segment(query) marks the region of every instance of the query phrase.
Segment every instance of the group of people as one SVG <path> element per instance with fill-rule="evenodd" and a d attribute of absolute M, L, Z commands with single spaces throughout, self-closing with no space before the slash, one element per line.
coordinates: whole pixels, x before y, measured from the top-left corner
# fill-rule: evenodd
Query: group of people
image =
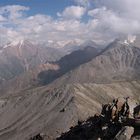
<path fill-rule="evenodd" d="M 112 103 L 107 104 L 103 105 L 102 111 L 100 117 L 101 115 L 102 121 L 101 126 L 104 130 L 103 133 L 106 139 L 110 139 L 108 138 L 114 135 L 111 135 L 114 133 L 116 135 L 115 140 L 128 139 L 126 140 L 131 139 L 131 137 L 135 134 L 138 129 L 139 131 L 140 125 L 140 105 L 137 104 L 133 99 L 128 97 L 124 98 L 121 97 L 121 98 L 114 99 Z"/>
<path fill-rule="evenodd" d="M 140 125 L 140 124 L 137 123 L 140 123 L 140 105 L 137 105 L 136 102 L 130 100 L 132 100 L 132 99 L 128 97 L 125 98 L 120 98 L 114 99 L 112 103 L 107 104 L 103 105 L 103 106 L 102 110 L 101 115 L 104 119 L 104 121 L 109 122 L 127 123 L 132 123 L 129 125 Z"/>

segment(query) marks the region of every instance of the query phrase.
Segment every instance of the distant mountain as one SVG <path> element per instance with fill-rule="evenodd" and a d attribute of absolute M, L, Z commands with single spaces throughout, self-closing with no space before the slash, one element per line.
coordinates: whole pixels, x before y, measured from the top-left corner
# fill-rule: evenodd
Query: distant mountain
<path fill-rule="evenodd" d="M 67 54 L 68 54 L 79 49 L 81 49 L 83 48 L 80 48 L 80 44 L 75 41 L 70 41 L 72 42 L 67 42 L 69 43 L 65 44 L 63 48 L 60 48 Z"/>
<path fill-rule="evenodd" d="M 98 49 L 93 47 L 88 46 L 84 48 L 85 49 L 75 51 L 70 54 L 67 55 L 63 57 L 58 61 L 57 61 L 53 64 L 57 64 L 60 68 L 59 70 L 55 71 L 52 70 L 48 71 L 43 71 L 39 73 L 38 77 L 41 83 L 46 84 L 47 84 L 58 78 L 68 72 L 74 69 L 82 64 L 89 62 L 91 60 L 99 54 L 99 50 Z"/>
<path fill-rule="evenodd" d="M 66 80 L 67 82 L 76 83 L 93 82 L 98 83 L 106 83 L 116 81 L 124 81 L 140 79 L 140 48 L 136 47 L 131 44 L 125 44 L 124 42 L 118 41 L 116 40 L 105 48 L 98 56 L 94 58 L 89 62 L 85 64 L 81 65 L 76 69 L 72 71 L 65 76 L 67 77 Z"/>
<path fill-rule="evenodd" d="M 89 46 L 100 49 L 101 45 L 98 44 L 91 40 L 88 40 L 84 42 L 80 45 L 83 49 L 85 46 Z M 105 47 L 105 46 L 104 45 L 104 47 Z"/>
<path fill-rule="evenodd" d="M 88 47 L 82 50 L 79 50 L 75 51 L 70 54 L 63 57 L 58 61 L 51 63 L 47 63 L 43 65 L 37 66 L 34 70 L 28 71 L 22 75 L 14 79 L 14 83 L 13 80 L 12 80 L 5 84 L 4 82 L 3 86 L 0 89 L 1 89 L 1 93 L 5 92 L 5 89 L 11 91 L 20 90 L 23 88 L 28 88 L 33 86 L 44 85 L 48 84 L 56 80 L 57 79 L 62 83 L 72 83 L 70 84 L 77 83 L 81 84 L 84 83 L 98 83 L 103 84 L 115 82 L 139 80 L 140 78 L 140 50 L 139 48 L 132 45 L 132 44 L 128 45 L 121 41 L 117 40 L 116 40 L 110 44 L 104 49 L 102 51 L 98 51 L 98 49 L 92 47 Z M 10 90 L 6 88 L 7 84 L 11 87 Z"/>
<path fill-rule="evenodd" d="M 46 61 L 55 61 L 62 57 L 62 53 L 61 55 L 60 52 L 52 48 L 48 48 L 37 46 L 39 45 L 34 44 L 27 40 L 22 40 L 20 41 L 15 41 L 4 46 L 0 48 L 0 80 L 1 82 L 5 80 L 11 79 L 20 74 L 31 69 L 33 69 L 38 65 L 46 63 Z"/>
<path fill-rule="evenodd" d="M 52 82 L 66 73 L 74 69 L 80 65 L 88 62 L 98 55 L 99 53 L 98 49 L 91 47 L 86 47 L 86 48 L 82 50 L 78 50 L 71 53 L 63 57 L 59 60 L 55 62 L 47 62 L 43 64 L 38 65 L 33 69 L 29 70 L 10 80 L 5 82 L 0 86 L 0 90 L 1 94 L 3 93 L 12 92 L 16 92 L 21 90 L 24 89 L 32 88 L 38 86 L 48 84 Z"/>
<path fill-rule="evenodd" d="M 101 49 L 101 46 L 90 40 L 87 41 L 83 42 L 85 43 L 78 43 L 75 41 L 67 43 L 62 49 L 64 49 L 62 50 L 69 54 L 70 53 L 77 50 L 82 50 L 86 48 L 87 47 L 92 47 L 96 48 Z"/>

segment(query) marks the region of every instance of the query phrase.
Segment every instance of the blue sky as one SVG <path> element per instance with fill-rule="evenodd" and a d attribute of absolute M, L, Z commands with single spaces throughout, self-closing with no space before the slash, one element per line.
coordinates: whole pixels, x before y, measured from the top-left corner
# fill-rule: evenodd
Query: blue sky
<path fill-rule="evenodd" d="M 72 0 L 0 0 L 0 6 L 11 5 L 18 5 L 27 6 L 31 8 L 30 12 L 29 10 L 28 13 L 29 15 L 38 14 L 45 14 L 50 15 L 54 17 L 55 17 L 57 12 L 59 12 L 63 11 L 64 8 L 71 5 L 75 5 L 74 1 Z"/>

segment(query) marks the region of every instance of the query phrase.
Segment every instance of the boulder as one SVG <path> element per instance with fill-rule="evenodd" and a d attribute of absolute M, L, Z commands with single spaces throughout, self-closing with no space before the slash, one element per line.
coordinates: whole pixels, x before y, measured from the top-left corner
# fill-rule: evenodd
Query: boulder
<path fill-rule="evenodd" d="M 131 140 L 131 138 L 134 132 L 134 128 L 132 127 L 126 126 L 122 128 L 119 133 L 118 133 L 114 139 L 115 140 Z"/>
<path fill-rule="evenodd" d="M 139 105 L 135 107 L 134 110 L 134 118 L 139 119 L 140 119 L 140 105 Z"/>

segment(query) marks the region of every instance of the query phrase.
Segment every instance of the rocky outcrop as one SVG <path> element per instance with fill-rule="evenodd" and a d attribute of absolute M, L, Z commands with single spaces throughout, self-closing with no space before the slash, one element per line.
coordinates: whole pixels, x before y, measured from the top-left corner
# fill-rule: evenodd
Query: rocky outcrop
<path fill-rule="evenodd" d="M 102 111 L 100 115 L 95 115 L 94 117 L 90 117 L 87 121 L 81 122 L 79 122 L 77 126 L 71 128 L 69 132 L 62 134 L 62 136 L 56 140 L 75 140 L 73 139 L 82 140 L 100 140 L 98 139 L 105 140 L 126 140 L 137 139 L 140 133 L 140 115 L 135 115 L 139 113 L 140 109 L 137 108 L 140 106 L 138 106 L 136 102 L 135 102 L 129 98 L 116 98 L 118 99 L 114 99 L 112 103 L 107 104 L 103 105 Z M 132 106 L 133 104 L 133 110 L 132 108 L 131 104 Z"/>
<path fill-rule="evenodd" d="M 129 126 L 125 126 L 125 128 L 124 126 L 116 136 L 114 139 L 115 140 L 130 140 L 132 136 L 134 133 L 134 128 Z"/>
<path fill-rule="evenodd" d="M 31 140 L 43 140 L 43 136 L 42 136 L 39 134 L 31 138 L 29 139 Z"/>

